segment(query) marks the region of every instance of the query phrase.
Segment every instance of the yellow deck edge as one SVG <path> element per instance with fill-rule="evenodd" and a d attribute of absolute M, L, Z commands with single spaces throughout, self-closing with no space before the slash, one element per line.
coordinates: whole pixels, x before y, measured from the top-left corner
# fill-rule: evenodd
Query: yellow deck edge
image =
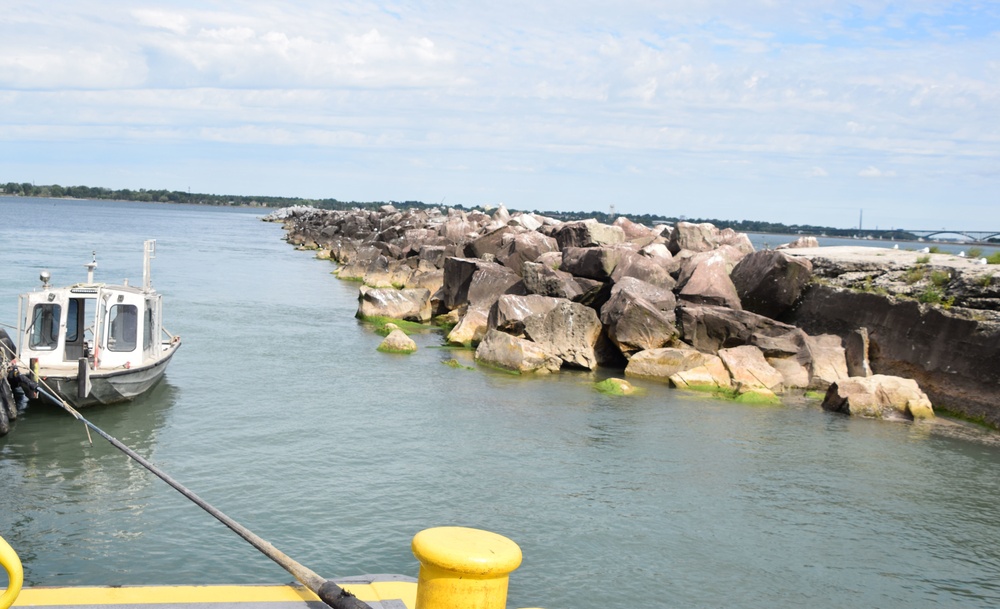
<path fill-rule="evenodd" d="M 48 587 L 23 588 L 13 607 L 39 607 L 65 605 L 78 606 L 94 606 L 120 604 L 145 605 L 176 603 L 319 601 L 318 597 L 306 588 L 298 585 L 210 585 L 196 586 Z M 416 594 L 416 583 L 410 582 L 388 581 L 365 584 L 345 584 L 341 586 L 364 601 L 375 601 L 399 599 L 410 609 L 415 608 Z"/>

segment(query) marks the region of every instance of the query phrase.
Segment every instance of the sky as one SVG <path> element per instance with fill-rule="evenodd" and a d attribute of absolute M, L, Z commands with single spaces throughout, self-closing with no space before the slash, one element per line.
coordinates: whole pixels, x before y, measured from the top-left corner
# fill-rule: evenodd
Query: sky
<path fill-rule="evenodd" d="M 809 224 L 847 228 L 1000 229 L 1000 2 L 829 0 L 494 1 L 487 3 L 338 0 L 240 1 L 0 0 L 0 181 L 368 201 L 413 200 L 450 205 L 504 205 L 519 210 L 595 211 Z"/>

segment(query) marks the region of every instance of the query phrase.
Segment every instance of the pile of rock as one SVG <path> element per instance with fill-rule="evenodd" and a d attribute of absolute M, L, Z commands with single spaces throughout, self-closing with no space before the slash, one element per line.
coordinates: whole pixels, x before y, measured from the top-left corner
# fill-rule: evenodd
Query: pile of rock
<path fill-rule="evenodd" d="M 833 334 L 809 335 L 799 327 L 778 321 L 796 305 L 813 275 L 810 260 L 780 251 L 755 251 L 747 235 L 705 224 L 646 227 L 621 217 L 609 226 L 593 220 L 564 222 L 534 214 L 510 213 L 502 207 L 491 214 L 450 209 L 398 209 L 387 205 L 376 211 L 293 210 L 283 217 L 289 243 L 317 249 L 340 264 L 338 277 L 361 281 L 358 316 L 448 323 L 448 342 L 476 347 L 477 362 L 519 372 L 550 373 L 565 367 L 588 369 L 604 366 L 623 367 L 627 376 L 662 380 L 678 387 L 723 392 L 743 400 L 770 402 L 785 392 L 831 391 L 855 373 L 870 376 L 865 349 L 851 351 L 851 363 L 841 337 Z M 904 406 L 893 412 L 906 417 L 920 416 L 930 409 L 906 408 L 907 400 L 883 401 Z M 878 394 L 884 384 L 872 376 L 871 391 Z M 862 391 L 852 385 L 852 397 Z M 856 410 L 873 415 L 876 409 Z"/>

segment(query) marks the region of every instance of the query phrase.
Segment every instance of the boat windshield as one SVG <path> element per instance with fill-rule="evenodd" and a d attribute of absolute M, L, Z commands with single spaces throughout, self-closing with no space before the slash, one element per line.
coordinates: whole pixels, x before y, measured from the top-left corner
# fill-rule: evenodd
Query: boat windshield
<path fill-rule="evenodd" d="M 47 350 L 56 349 L 58 343 L 61 308 L 59 304 L 49 303 L 41 303 L 34 306 L 30 331 L 29 345 L 30 349 Z"/>
<path fill-rule="evenodd" d="M 138 314 L 137 307 L 133 305 L 117 304 L 112 307 L 109 315 L 110 323 L 110 328 L 108 344 L 108 349 L 112 351 L 130 352 L 135 350 L 137 342 Z"/>

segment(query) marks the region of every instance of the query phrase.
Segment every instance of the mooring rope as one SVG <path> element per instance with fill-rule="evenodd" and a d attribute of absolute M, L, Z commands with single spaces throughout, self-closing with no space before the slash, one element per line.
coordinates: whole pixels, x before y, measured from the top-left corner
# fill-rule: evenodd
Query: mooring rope
<path fill-rule="evenodd" d="M 63 409 L 86 426 L 89 440 L 93 443 L 89 433 L 91 429 L 121 451 L 127 455 L 221 522 L 273 561 L 286 570 L 330 607 L 334 609 L 372 609 L 369 605 L 331 581 L 327 580 L 308 568 L 289 557 L 274 546 L 202 499 L 197 495 L 130 448 L 89 421 L 64 400 L 58 397 L 44 379 L 38 378 L 39 387 L 38 392 Z"/>

